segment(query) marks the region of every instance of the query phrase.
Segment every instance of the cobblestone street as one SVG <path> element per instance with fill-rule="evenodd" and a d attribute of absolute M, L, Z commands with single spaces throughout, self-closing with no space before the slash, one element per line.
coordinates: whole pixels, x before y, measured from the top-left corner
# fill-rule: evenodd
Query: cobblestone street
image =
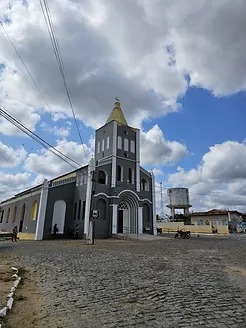
<path fill-rule="evenodd" d="M 228 327 L 233 328 L 246 326 L 246 238 L 242 236 L 216 237 L 210 236 L 193 237 L 189 240 L 178 240 L 168 237 L 151 242 L 116 240 L 96 240 L 96 246 L 85 246 L 83 240 L 75 241 L 46 241 L 40 242 L 22 241 L 15 243 L 0 241 L 0 257 L 17 266 L 33 270 L 39 279 L 38 288 L 46 303 L 39 313 L 39 323 L 34 327 L 83 327 L 87 328 L 94 327 L 191 327 Z"/>

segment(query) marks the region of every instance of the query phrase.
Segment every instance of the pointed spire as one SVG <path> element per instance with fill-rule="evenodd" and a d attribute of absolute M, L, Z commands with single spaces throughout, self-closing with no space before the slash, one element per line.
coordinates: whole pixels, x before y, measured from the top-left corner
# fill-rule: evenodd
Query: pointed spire
<path fill-rule="evenodd" d="M 114 104 L 114 107 L 111 113 L 106 122 L 106 124 L 112 121 L 115 121 L 121 125 L 128 125 L 121 108 L 119 99 L 115 97 L 116 101 Z"/>

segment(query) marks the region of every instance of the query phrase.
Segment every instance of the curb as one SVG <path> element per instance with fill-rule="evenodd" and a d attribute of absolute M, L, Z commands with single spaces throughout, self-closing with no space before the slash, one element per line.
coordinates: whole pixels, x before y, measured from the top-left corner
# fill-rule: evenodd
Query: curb
<path fill-rule="evenodd" d="M 6 316 L 7 312 L 11 310 L 13 305 L 14 299 L 14 295 L 15 291 L 19 284 L 21 280 L 21 278 L 22 277 L 18 276 L 18 269 L 14 267 L 11 267 L 11 268 L 13 272 L 12 278 L 15 279 L 14 282 L 13 286 L 10 291 L 10 292 L 7 296 L 7 302 L 6 306 L 0 309 L 0 318 L 4 318 Z M 0 325 L 0 328 L 2 327 L 1 323 Z"/>

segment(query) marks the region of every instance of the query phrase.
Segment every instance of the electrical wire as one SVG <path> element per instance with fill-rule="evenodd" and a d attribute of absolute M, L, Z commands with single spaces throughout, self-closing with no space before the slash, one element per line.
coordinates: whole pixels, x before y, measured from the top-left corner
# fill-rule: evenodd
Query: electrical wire
<path fill-rule="evenodd" d="M 36 134 L 29 129 L 22 123 L 7 111 L 4 107 L 5 106 L 0 105 L 0 115 L 11 123 L 34 140 L 40 144 L 49 151 L 70 165 L 77 170 L 81 167 L 81 164 L 80 164 L 61 152 Z M 80 176 L 86 176 L 90 178 L 91 178 L 90 173 L 89 175 L 87 171 L 86 173 L 80 174 Z M 224 197 L 224 195 L 216 195 L 210 194 L 209 197 Z M 111 181 L 112 177 L 117 180 L 117 176 L 108 175 L 108 179 Z M 135 181 L 134 185 L 137 187 L 141 187 L 141 183 L 139 181 L 138 185 Z M 195 193 L 190 193 L 196 195 L 207 196 L 201 194 Z M 160 187 L 156 183 L 155 188 L 156 188 Z M 159 194 L 159 192 L 155 191 L 154 192 L 155 194 Z M 165 189 L 169 189 L 167 188 L 162 188 Z M 98 183 L 97 181 L 94 182 Z"/>
<path fill-rule="evenodd" d="M 49 151 L 76 169 L 79 169 L 77 168 L 82 166 L 78 163 L 54 147 L 29 129 L 22 123 L 17 119 L 9 113 L 7 111 L 4 107 L 5 106 L 0 105 L 0 115 L 11 123 L 34 140 L 40 144 Z"/>
<path fill-rule="evenodd" d="M 62 57 L 58 41 L 56 35 L 55 31 L 51 18 L 48 2 L 47 0 L 43 0 L 43 4 L 41 0 L 40 0 L 40 4 L 41 8 L 45 21 L 53 48 L 55 56 L 62 79 L 66 92 L 66 93 L 68 100 L 72 113 L 75 124 L 80 140 L 81 143 L 83 147 L 86 158 L 87 156 L 86 152 L 84 146 L 84 145 L 75 114 L 75 112 L 70 91 L 68 86 Z"/>
<path fill-rule="evenodd" d="M 14 43 L 10 37 L 8 33 L 4 27 L 3 23 L 1 20 L 0 24 L 7 38 L 11 44 L 15 51 L 18 57 L 22 63 L 28 74 L 33 83 L 37 89 L 40 95 L 44 101 L 49 110 L 52 112 L 52 111 L 48 103 L 41 90 L 36 82 L 27 66 L 24 61 L 22 57 L 16 47 Z"/>

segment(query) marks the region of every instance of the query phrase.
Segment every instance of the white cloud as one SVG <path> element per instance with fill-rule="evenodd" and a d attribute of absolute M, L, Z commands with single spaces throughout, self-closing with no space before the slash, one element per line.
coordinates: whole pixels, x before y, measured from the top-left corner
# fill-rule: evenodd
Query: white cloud
<path fill-rule="evenodd" d="M 41 154 L 34 153 L 30 153 L 25 163 L 25 169 L 29 171 L 38 175 L 37 179 L 41 182 L 44 178 L 48 178 L 54 177 L 78 168 L 75 164 L 75 167 L 68 164 L 64 161 L 47 150 L 41 152 Z M 61 140 L 57 142 L 57 144 L 55 148 L 64 154 L 78 163 L 82 166 L 88 164 L 91 157 L 92 153 L 91 149 L 84 145 L 83 146 L 72 141 Z"/>
<path fill-rule="evenodd" d="M 49 2 L 50 10 L 63 59 L 65 71 L 76 114 L 87 125 L 96 128 L 104 124 L 113 107 L 112 100 L 115 96 L 119 96 L 128 123 L 133 126 L 141 127 L 144 120 L 161 116 L 180 109 L 179 99 L 185 94 L 188 87 L 187 76 L 190 77 L 190 85 L 204 87 L 219 96 L 229 95 L 246 89 L 246 76 L 245 53 L 246 8 L 244 0 L 221 0 L 210 2 L 205 0 L 175 1 L 171 0 L 141 1 L 123 0 L 89 0 L 82 3 L 78 1 L 56 0 Z M 67 98 L 38 1 L 29 1 L 25 7 L 20 0 L 10 1 L 0 1 L 0 18 L 8 19 L 9 23 L 4 25 L 49 105 L 45 103 L 35 87 L 1 28 L 0 39 L 0 98 L 3 105 L 33 132 L 46 111 L 50 112 L 54 122 L 72 117 Z M 212 189 L 229 191 L 238 195 L 245 193 L 244 168 L 240 159 L 244 153 L 242 145 L 227 143 L 211 147 L 198 168 L 187 172 L 181 169 L 169 178 L 171 183 L 189 185 L 194 193 L 208 193 Z M 148 131 L 141 133 L 141 153 L 142 163 L 156 166 L 178 161 L 188 154 L 186 146 L 176 141 L 167 141 L 158 126 L 154 126 Z M 43 151 L 41 154 L 30 154 L 26 163 L 27 169 L 38 174 L 37 179 L 50 174 L 55 175 L 63 173 L 68 167 L 50 154 Z M 61 141 L 57 143 L 66 154 L 84 164 L 88 162 L 78 144 Z M 7 135 L 18 135 L 23 134 L 0 116 L 0 133 Z M 69 131 L 66 125 L 63 130 L 55 131 L 62 137 L 67 137 Z M 232 158 L 231 151 L 237 156 Z"/>
<path fill-rule="evenodd" d="M 179 142 L 173 141 L 169 141 L 165 139 L 162 131 L 158 125 L 156 125 L 146 132 L 141 132 L 141 138 L 140 142 L 141 146 L 140 150 L 141 158 L 141 163 L 145 165 L 148 164 L 157 165 L 161 165 L 169 163 L 176 162 L 180 160 L 184 157 L 188 155 L 188 152 L 185 145 L 180 144 Z"/>
<path fill-rule="evenodd" d="M 71 128 L 70 126 L 66 127 L 67 126 L 60 127 L 62 126 L 52 125 L 52 126 L 44 122 L 41 125 L 43 131 L 48 132 L 55 135 L 56 136 L 64 138 L 68 137 L 70 133 Z"/>
<path fill-rule="evenodd" d="M 152 171 L 155 177 L 158 176 L 163 176 L 163 174 L 162 170 L 158 169 L 159 168 L 154 168 Z"/>
<path fill-rule="evenodd" d="M 26 156 L 27 153 L 23 147 L 22 147 L 15 149 L 4 144 L 0 141 L 0 167 L 6 167 L 10 168 L 15 167 L 23 161 Z"/>
<path fill-rule="evenodd" d="M 7 173 L 1 172 L 0 177 L 0 199 L 3 198 L 5 199 L 17 193 L 22 191 L 28 187 L 30 178 L 30 174 L 28 173 L 9 174 Z"/>
<path fill-rule="evenodd" d="M 246 7 L 243 0 L 237 0 L 235 4 L 229 0 L 218 1 L 212 4 L 204 0 L 184 2 L 166 0 L 152 1 L 111 1 L 95 0 L 80 4 L 72 1 L 61 0 L 49 2 L 50 10 L 63 59 L 66 76 L 77 116 L 90 126 L 97 127 L 104 123 L 112 107 L 112 99 L 117 95 L 121 99 L 128 121 L 141 125 L 141 121 L 150 117 L 156 117 L 179 109 L 179 98 L 187 91 L 186 75 L 190 76 L 192 85 L 207 88 L 217 95 L 228 95 L 246 89 L 246 68 L 244 56 L 246 45 L 244 34 L 246 27 L 245 17 Z M 28 2 L 28 6 L 23 6 L 20 1 L 13 0 L 10 7 L 7 1 L 1 3 L 1 13 L 12 23 L 4 25 L 6 29 L 49 104 L 49 108 L 45 103 L 33 84 L 3 31 L 0 35 L 1 48 L 0 53 L 0 60 L 5 66 L 2 70 L 0 81 L 0 91 L 3 104 L 33 129 L 42 113 L 42 107 L 47 111 L 52 111 L 55 119 L 63 115 L 73 117 L 68 102 L 52 49 L 47 30 L 38 1 Z M 2 133 L 11 133 L 4 127 L 0 125 Z"/>
<path fill-rule="evenodd" d="M 234 207 L 245 211 L 246 197 L 246 144 L 233 141 L 226 141 L 226 142 L 212 146 L 209 151 L 204 155 L 201 163 L 197 168 L 186 171 L 180 167 L 177 173 L 169 174 L 168 183 L 173 186 L 181 186 L 190 188 L 191 199 L 196 202 L 199 201 L 199 206 L 212 207 L 230 207 L 234 204 Z M 244 204 L 244 209 L 241 208 Z M 200 202 L 202 199 L 202 205 Z"/>

